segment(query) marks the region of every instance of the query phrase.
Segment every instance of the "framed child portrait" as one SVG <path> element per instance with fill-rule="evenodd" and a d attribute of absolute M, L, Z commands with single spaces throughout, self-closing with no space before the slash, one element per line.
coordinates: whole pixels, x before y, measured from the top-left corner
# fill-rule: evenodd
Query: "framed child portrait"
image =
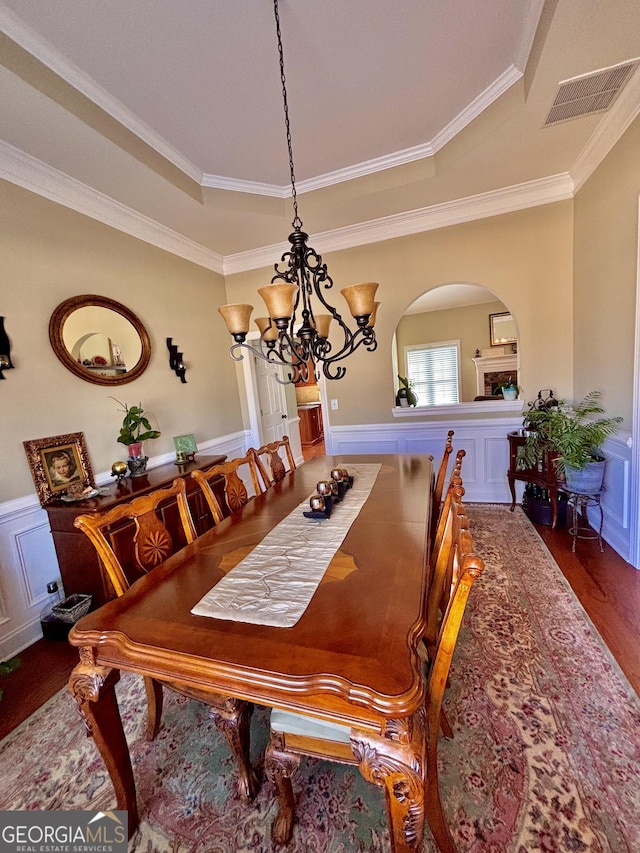
<path fill-rule="evenodd" d="M 83 433 L 72 433 L 53 437 L 24 441 L 23 443 L 38 497 L 42 506 L 66 494 L 69 488 L 93 486 L 93 474 Z"/>

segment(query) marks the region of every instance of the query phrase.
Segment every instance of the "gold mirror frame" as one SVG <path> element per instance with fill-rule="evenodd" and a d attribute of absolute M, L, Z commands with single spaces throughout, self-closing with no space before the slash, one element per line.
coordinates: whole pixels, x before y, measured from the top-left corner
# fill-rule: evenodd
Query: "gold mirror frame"
<path fill-rule="evenodd" d="M 52 347 L 60 362 L 71 372 L 83 380 L 94 384 L 111 386 L 126 384 L 140 377 L 148 366 L 151 352 L 150 338 L 143 324 L 135 314 L 122 304 L 108 298 L 92 294 L 72 297 L 64 301 L 54 310 L 49 323 L 49 336 Z M 92 373 L 75 360 L 65 345 L 62 332 L 66 320 L 76 310 L 85 307 L 100 307 L 116 312 L 131 323 L 140 339 L 141 347 L 141 355 L 137 363 L 130 369 L 120 375 L 108 376 Z"/>

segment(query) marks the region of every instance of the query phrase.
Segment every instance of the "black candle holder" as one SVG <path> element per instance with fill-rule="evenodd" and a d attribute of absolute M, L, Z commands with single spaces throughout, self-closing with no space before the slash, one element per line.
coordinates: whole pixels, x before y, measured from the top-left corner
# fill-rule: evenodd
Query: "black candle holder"
<path fill-rule="evenodd" d="M 169 352 L 169 363 L 170 367 L 180 379 L 182 383 L 186 384 L 185 371 L 186 373 L 186 367 L 183 361 L 183 353 L 179 352 L 177 345 L 173 345 L 171 337 L 167 337 L 166 341 Z"/>

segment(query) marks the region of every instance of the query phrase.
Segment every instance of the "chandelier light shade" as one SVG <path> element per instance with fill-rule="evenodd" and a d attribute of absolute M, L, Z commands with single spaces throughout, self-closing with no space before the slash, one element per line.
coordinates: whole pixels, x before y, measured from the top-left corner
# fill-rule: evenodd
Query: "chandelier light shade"
<path fill-rule="evenodd" d="M 235 360 L 241 360 L 243 348 L 268 361 L 288 368 L 286 382 L 308 381 L 312 371 L 317 377 L 320 367 L 327 379 L 341 379 L 347 370 L 341 362 L 362 345 L 371 352 L 377 347 L 374 325 L 380 302 L 375 301 L 378 284 L 374 282 L 356 284 L 343 288 L 341 292 L 355 325 L 354 331 L 349 327 L 338 310 L 328 302 L 324 292 L 333 288 L 333 281 L 321 256 L 308 244 L 309 236 L 303 230 L 298 210 L 278 2 L 274 0 L 274 12 L 278 45 L 294 217 L 289 239 L 292 248 L 281 256 L 280 263 L 285 265 L 282 270 L 276 262 L 271 283 L 257 290 L 264 302 L 268 316 L 255 319 L 261 337 L 254 343 L 247 343 L 253 306 L 246 304 L 222 305 L 219 310 L 235 343 L 229 351 Z M 328 341 L 331 330 L 334 340 Z"/>

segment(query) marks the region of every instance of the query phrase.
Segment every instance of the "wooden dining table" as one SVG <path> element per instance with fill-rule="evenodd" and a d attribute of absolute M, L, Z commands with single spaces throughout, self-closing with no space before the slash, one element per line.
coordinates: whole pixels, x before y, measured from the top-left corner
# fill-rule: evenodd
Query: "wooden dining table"
<path fill-rule="evenodd" d="M 423 634 L 431 508 L 432 458 L 424 454 L 316 456 L 132 585 L 126 593 L 79 620 L 70 631 L 69 641 L 80 649 L 80 661 L 69 680 L 70 689 L 108 769 L 115 789 L 118 809 L 128 810 L 130 836 L 139 822 L 133 773 L 114 688 L 122 670 L 170 683 L 193 688 L 205 696 L 208 691 L 265 706 L 316 715 L 351 727 L 351 743 L 362 775 L 385 791 L 394 851 L 421 849 L 424 818 L 424 782 L 426 727 L 424 715 L 425 681 L 417 648 Z M 192 615 L 192 607 L 281 522 L 316 491 L 316 482 L 328 479 L 334 467 L 352 468 L 360 463 L 379 463 L 381 467 L 370 493 L 336 553 L 301 618 L 293 627 L 284 628 Z M 331 518 L 308 523 L 331 525 Z"/>

